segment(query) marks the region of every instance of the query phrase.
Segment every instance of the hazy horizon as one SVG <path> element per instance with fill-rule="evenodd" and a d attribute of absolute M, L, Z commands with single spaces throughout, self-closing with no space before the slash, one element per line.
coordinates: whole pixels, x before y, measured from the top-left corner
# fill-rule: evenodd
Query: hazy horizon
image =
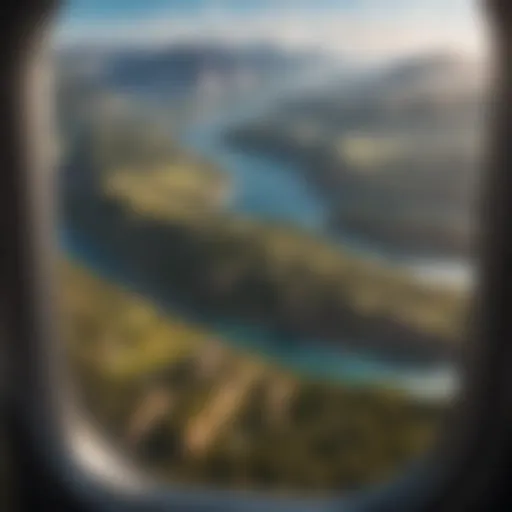
<path fill-rule="evenodd" d="M 114 0 L 72 0 L 59 14 L 53 40 L 59 48 L 78 46 L 120 47 L 157 47 L 175 43 L 213 42 L 219 44 L 269 44 L 290 49 L 313 50 L 349 56 L 378 58 L 445 50 L 470 55 L 480 55 L 485 51 L 482 22 L 478 17 L 477 3 L 465 0 L 315 0 L 186 0 L 125 0 L 122 5 Z"/>

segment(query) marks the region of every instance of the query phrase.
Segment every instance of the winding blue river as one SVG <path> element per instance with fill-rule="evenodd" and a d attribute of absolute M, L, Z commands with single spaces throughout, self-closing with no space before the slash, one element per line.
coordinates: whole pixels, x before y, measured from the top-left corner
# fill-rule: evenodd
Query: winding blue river
<path fill-rule="evenodd" d="M 63 231 L 63 244 L 69 253 L 102 275 L 149 297 L 165 309 L 173 311 L 210 330 L 217 337 L 237 348 L 257 354 L 301 374 L 352 385 L 383 385 L 403 390 L 419 398 L 439 400 L 449 399 L 455 393 L 458 382 L 456 369 L 451 365 L 438 366 L 428 368 L 396 363 L 378 358 L 372 354 L 330 346 L 313 339 L 303 340 L 299 343 L 283 343 L 282 337 L 268 329 L 231 319 L 219 319 L 205 318 L 187 309 L 177 300 L 170 300 L 168 294 L 161 290 L 149 289 L 145 283 L 137 281 L 122 269 L 117 261 L 110 261 L 98 244 L 69 228 Z M 327 217 L 326 207 L 319 194 L 305 183 L 302 173 L 291 164 L 267 157 L 244 153 L 224 144 L 221 132 L 229 125 L 251 115 L 251 109 L 247 107 L 244 111 L 226 112 L 190 125 L 180 136 L 182 143 L 197 153 L 207 158 L 229 173 L 234 191 L 230 208 L 246 215 L 289 222 L 316 231 L 322 231 Z M 426 262 L 410 261 L 406 263 L 430 280 L 438 275 L 444 280 L 457 274 L 467 280 L 468 268 L 459 262 Z M 381 258 L 391 257 L 379 248 L 347 237 L 341 242 L 350 250 Z M 252 104 L 252 110 L 257 111 L 262 105 Z M 264 98 L 262 104 L 271 105 L 269 98 Z M 441 272 L 436 271 L 435 264 Z"/>

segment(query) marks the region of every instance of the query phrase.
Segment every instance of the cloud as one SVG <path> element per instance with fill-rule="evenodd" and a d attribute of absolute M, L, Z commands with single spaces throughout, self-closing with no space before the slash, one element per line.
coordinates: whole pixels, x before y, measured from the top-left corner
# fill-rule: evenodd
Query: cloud
<path fill-rule="evenodd" d="M 83 43 L 147 45 L 158 45 L 180 40 L 216 40 L 237 43 L 261 41 L 296 47 L 314 47 L 353 55 L 372 56 L 388 55 L 440 47 L 460 48 L 464 51 L 481 52 L 485 47 L 485 33 L 476 9 L 471 9 L 471 2 L 464 0 L 318 0 L 272 0 L 246 1 L 246 6 L 259 4 L 259 8 L 249 14 L 232 9 L 235 0 L 219 0 L 207 3 L 208 8 L 192 13 L 185 13 L 174 10 L 149 14 L 144 18 L 132 19 L 126 18 L 115 22 L 99 19 L 94 22 L 84 23 L 78 21 L 61 25 L 56 32 L 56 40 L 61 44 Z M 244 3 L 238 0 L 238 7 Z"/>

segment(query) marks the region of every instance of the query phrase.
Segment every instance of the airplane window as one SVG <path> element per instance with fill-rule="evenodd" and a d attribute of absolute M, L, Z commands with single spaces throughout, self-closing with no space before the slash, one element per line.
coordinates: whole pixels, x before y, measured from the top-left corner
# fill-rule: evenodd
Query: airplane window
<path fill-rule="evenodd" d="M 80 403 L 108 438 L 158 480 L 193 489 L 247 490 L 286 496 L 323 496 L 369 489 L 407 471 L 430 450 L 459 389 L 459 362 L 468 324 L 468 308 L 475 291 L 475 219 L 486 90 L 486 53 L 478 6 L 466 0 L 289 0 L 70 0 L 61 11 L 53 36 L 58 121 L 60 278 L 62 322 Z"/>

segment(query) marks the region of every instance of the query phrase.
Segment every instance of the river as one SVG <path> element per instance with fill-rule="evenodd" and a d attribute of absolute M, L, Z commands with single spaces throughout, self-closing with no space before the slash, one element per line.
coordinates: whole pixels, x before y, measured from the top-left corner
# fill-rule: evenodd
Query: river
<path fill-rule="evenodd" d="M 231 319 L 219 319 L 205 318 L 195 312 L 184 310 L 177 300 L 170 300 L 166 291 L 151 289 L 124 272 L 118 262 L 110 261 L 96 243 L 71 229 L 63 231 L 63 243 L 67 251 L 102 275 L 148 296 L 164 308 L 178 313 L 208 329 L 218 338 L 235 347 L 258 355 L 301 374 L 351 385 L 383 385 L 402 390 L 418 398 L 438 401 L 450 399 L 456 391 L 458 384 L 456 368 L 450 364 L 427 367 L 384 360 L 372 354 L 353 350 L 344 350 L 313 339 L 302 340 L 298 343 L 283 343 L 282 337 L 270 330 Z M 268 97 L 260 97 L 258 102 L 208 117 L 192 123 L 179 135 L 182 143 L 194 152 L 207 158 L 229 174 L 233 185 L 233 195 L 228 207 L 241 214 L 288 222 L 321 233 L 326 224 L 327 210 L 319 192 L 306 185 L 301 171 L 290 164 L 269 157 L 245 153 L 227 145 L 223 140 L 223 131 L 228 126 L 261 111 L 262 106 L 272 109 L 272 99 L 279 96 L 275 95 Z M 432 282 L 437 278 L 446 283 L 450 279 L 468 284 L 469 268 L 465 262 L 438 260 L 425 261 L 407 257 L 397 258 L 374 244 L 344 236 L 338 240 L 348 250 L 368 256 L 392 261 L 410 267 L 420 279 L 424 278 Z"/>

